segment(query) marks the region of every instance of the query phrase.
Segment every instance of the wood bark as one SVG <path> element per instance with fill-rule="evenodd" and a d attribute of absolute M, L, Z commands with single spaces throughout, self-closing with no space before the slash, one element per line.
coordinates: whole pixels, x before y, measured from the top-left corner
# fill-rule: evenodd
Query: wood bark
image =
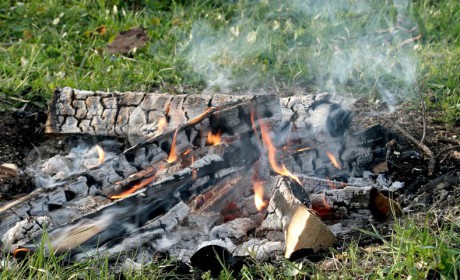
<path fill-rule="evenodd" d="M 211 107 L 224 108 L 252 99 L 254 95 L 230 95 L 220 94 L 212 95 L 184 94 L 174 95 L 155 92 L 151 93 L 131 92 L 120 93 L 116 92 L 86 91 L 68 88 L 55 90 L 49 109 L 49 113 L 45 132 L 50 133 L 75 134 L 86 134 L 104 136 L 133 137 L 148 138 L 159 134 L 164 131 L 170 130 L 195 118 Z M 338 105 L 330 101 L 330 95 L 326 94 L 295 96 L 279 99 L 279 109 L 282 113 L 282 119 L 287 122 L 291 122 L 298 130 L 298 137 L 312 137 L 311 133 L 312 129 L 319 134 L 325 132 L 323 126 L 328 123 L 331 134 L 335 136 L 341 135 L 348 126 L 350 119 L 350 113 L 344 110 Z M 167 126 L 162 129 L 159 125 L 161 118 L 167 119 Z"/>
<path fill-rule="evenodd" d="M 224 157 L 226 164 L 238 166 L 244 163 L 251 164 L 245 160 L 253 160 L 253 156 L 258 155 L 259 151 L 257 147 L 250 148 L 252 128 L 249 112 L 255 109 L 261 117 L 268 122 L 279 119 L 280 115 L 277 105 L 279 101 L 277 97 L 272 95 L 254 96 L 249 99 L 217 111 L 209 111 L 205 114 L 189 120 L 189 122 L 178 126 L 176 130 L 171 130 L 141 143 L 129 149 L 117 157 L 109 159 L 98 166 L 59 182 L 57 185 L 37 190 L 23 199 L 4 205 L 0 210 L 0 235 L 2 235 L 17 222 L 31 216 L 53 215 L 53 225 L 58 226 L 76 218 L 88 211 L 85 207 L 76 207 L 82 211 L 74 211 L 75 205 L 70 208 L 71 204 L 78 204 L 84 198 L 100 196 L 105 197 L 107 201 L 109 196 L 116 194 L 124 187 L 123 180 L 128 178 L 132 175 L 156 166 L 159 162 L 164 164 L 171 149 L 171 144 L 175 134 L 177 138 L 176 143 L 177 154 L 193 147 L 206 147 L 206 140 L 205 133 L 213 127 L 223 130 L 227 136 L 240 136 L 226 150 Z M 241 141 L 247 141 L 243 145 Z"/>

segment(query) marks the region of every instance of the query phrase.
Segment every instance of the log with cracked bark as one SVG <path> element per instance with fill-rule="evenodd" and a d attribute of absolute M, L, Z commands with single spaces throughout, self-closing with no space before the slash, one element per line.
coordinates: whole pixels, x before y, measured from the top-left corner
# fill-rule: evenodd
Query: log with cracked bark
<path fill-rule="evenodd" d="M 245 163 L 245 158 L 240 159 L 242 153 L 248 158 L 251 153 L 258 153 L 258 149 L 240 150 L 251 145 L 247 137 L 252 131 L 250 116 L 248 112 L 255 108 L 261 118 L 269 122 L 280 118 L 278 106 L 279 102 L 277 97 L 272 95 L 251 97 L 232 106 L 225 107 L 217 111 L 209 110 L 175 129 L 165 132 L 158 136 L 143 142 L 127 150 L 117 157 L 109 159 L 101 164 L 86 171 L 58 182 L 53 186 L 37 190 L 22 199 L 6 204 L 0 208 L 0 235 L 2 235 L 16 223 L 30 216 L 41 216 L 53 212 L 53 224 L 59 225 L 84 214 L 88 207 L 77 207 L 82 204 L 90 205 L 93 199 L 111 201 L 108 197 L 122 191 L 130 177 L 146 170 L 166 164 L 165 160 L 170 152 L 174 135 L 176 138 L 176 151 L 178 155 L 186 150 L 196 146 L 201 147 L 206 146 L 206 138 L 203 134 L 215 127 L 224 131 L 223 137 L 239 137 L 235 141 L 247 140 L 247 144 L 231 145 L 226 149 L 224 157 L 228 164 L 241 163 Z M 72 209 L 76 207 L 76 211 L 69 210 Z M 73 207 L 69 207 L 72 203 Z"/>
<path fill-rule="evenodd" d="M 151 93 L 131 92 L 122 93 L 118 92 L 87 91 L 68 88 L 55 90 L 51 103 L 46 128 L 46 133 L 81 134 L 114 136 L 135 138 L 134 142 L 157 135 L 181 125 L 198 116 L 211 107 L 225 108 L 252 99 L 254 95 L 228 95 L 222 94 L 210 95 L 184 94 L 174 95 L 155 92 Z M 321 137 L 325 133 L 334 137 L 342 135 L 349 124 L 351 116 L 349 111 L 343 110 L 338 104 L 331 102 L 329 93 L 312 95 L 286 97 L 279 99 L 279 106 L 282 113 L 282 120 L 292 123 L 298 129 L 297 138 L 312 137 L 312 132 L 316 133 L 316 137 Z"/>

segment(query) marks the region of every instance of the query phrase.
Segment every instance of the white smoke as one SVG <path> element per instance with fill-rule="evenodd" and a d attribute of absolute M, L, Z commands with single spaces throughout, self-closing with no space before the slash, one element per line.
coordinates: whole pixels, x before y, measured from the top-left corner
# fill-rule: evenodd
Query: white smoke
<path fill-rule="evenodd" d="M 193 71 L 203 79 L 208 87 L 226 91 L 242 88 L 252 89 L 256 87 L 301 86 L 315 92 L 326 91 L 340 95 L 370 94 L 377 96 L 391 108 L 401 99 L 407 97 L 416 80 L 417 60 L 411 39 L 418 34 L 416 22 L 411 18 L 411 4 L 409 0 L 386 1 L 366 0 L 329 0 L 325 1 L 301 0 L 279 1 L 273 0 L 261 1 L 236 1 L 234 14 L 227 20 L 224 16 L 214 15 L 194 23 L 188 39 L 184 41 L 180 48 L 180 53 L 185 57 Z"/>

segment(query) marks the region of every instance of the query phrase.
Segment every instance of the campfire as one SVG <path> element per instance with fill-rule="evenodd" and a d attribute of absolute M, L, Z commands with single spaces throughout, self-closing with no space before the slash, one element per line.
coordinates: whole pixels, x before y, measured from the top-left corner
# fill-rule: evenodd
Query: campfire
<path fill-rule="evenodd" d="M 355 228 L 365 227 L 371 222 L 377 223 L 401 212 L 397 203 L 380 192 L 369 174 L 373 167 L 385 161 L 385 135 L 383 126 L 372 126 L 355 133 L 350 133 L 351 112 L 332 100 L 329 94 L 320 94 L 280 98 L 274 95 L 171 95 L 156 93 L 111 93 L 84 91 L 66 88 L 55 91 L 49 112 L 46 132 L 54 135 L 93 136 L 92 144 L 66 155 L 58 155 L 35 163 L 33 171 L 43 183 L 32 193 L 0 207 L 0 230 L 3 248 L 16 256 L 36 250 L 46 229 L 50 250 L 60 254 L 67 254 L 71 261 L 104 254 L 114 258 L 140 256 L 154 252 L 165 252 L 188 263 L 199 250 L 211 246 L 221 246 L 235 255 L 255 254 L 256 258 L 291 256 L 297 251 L 306 249 L 315 252 L 333 246 Z"/>

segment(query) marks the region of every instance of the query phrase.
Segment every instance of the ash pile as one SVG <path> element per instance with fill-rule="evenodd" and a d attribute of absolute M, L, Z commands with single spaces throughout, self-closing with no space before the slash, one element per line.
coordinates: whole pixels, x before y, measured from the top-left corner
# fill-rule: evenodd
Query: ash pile
<path fill-rule="evenodd" d="M 0 209 L 0 233 L 3 249 L 18 257 L 36 250 L 46 229 L 48 248 L 58 254 L 66 254 L 71 262 L 104 254 L 114 259 L 147 263 L 160 251 L 186 263 L 193 262 L 219 247 L 232 256 L 250 256 L 258 260 L 268 259 L 291 258 L 302 250 L 314 253 L 342 243 L 359 228 L 368 228 L 370 224 L 377 224 L 402 213 L 399 205 L 388 196 L 402 187 L 401 183 L 388 181 L 383 174 L 387 155 L 385 130 L 380 124 L 350 134 L 349 129 L 353 114 L 326 94 L 284 97 L 269 94 L 243 95 L 172 95 L 157 93 L 119 93 L 95 92 L 63 88 L 55 92 L 49 111 L 46 132 L 65 139 L 79 139 L 59 154 L 46 156 L 46 142 L 31 159 L 30 170 L 36 177 L 36 190 L 26 196 L 2 205 Z"/>

